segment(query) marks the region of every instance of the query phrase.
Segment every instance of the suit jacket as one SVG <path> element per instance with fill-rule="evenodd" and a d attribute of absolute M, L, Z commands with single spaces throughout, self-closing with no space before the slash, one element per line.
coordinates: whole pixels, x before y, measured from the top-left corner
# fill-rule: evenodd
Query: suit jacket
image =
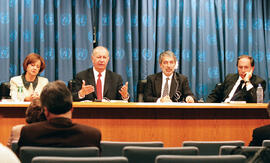
<path fill-rule="evenodd" d="M 75 101 L 88 100 L 95 101 L 93 100 L 97 99 L 97 93 L 95 79 L 94 75 L 93 68 L 90 68 L 88 69 L 78 73 L 75 78 L 75 88 L 72 94 L 73 94 L 73 100 Z M 106 70 L 105 80 L 104 87 L 103 97 L 105 97 L 111 100 L 122 100 L 122 97 L 119 91 L 123 85 L 123 81 L 121 76 L 109 70 Z M 82 80 L 85 80 L 85 84 L 88 85 L 92 85 L 95 87 L 95 91 L 85 96 L 85 98 L 79 100 L 78 93 L 81 88 L 82 84 Z"/>
<path fill-rule="evenodd" d="M 228 74 L 225 79 L 223 83 L 219 84 L 216 85 L 216 87 L 207 98 L 206 102 L 211 103 L 215 103 L 224 102 L 225 100 L 229 95 L 239 77 L 239 74 L 237 73 L 235 74 Z M 263 87 L 263 90 L 265 90 L 266 86 L 266 81 L 261 78 L 260 77 L 253 74 L 250 80 L 250 81 L 253 86 L 253 88 L 248 91 L 244 90 L 243 93 L 243 100 L 244 100 L 249 103 L 256 103 L 257 101 L 256 91 L 259 84 Z"/>
<path fill-rule="evenodd" d="M 266 125 L 261 127 L 260 127 L 253 130 L 253 138 L 250 143 L 249 146 L 262 146 L 263 139 L 264 140 L 270 140 L 270 125 Z"/>
<path fill-rule="evenodd" d="M 188 81 L 187 77 L 178 73 L 174 73 L 172 78 L 169 95 L 173 102 L 174 101 L 175 101 L 174 95 L 175 97 L 176 92 L 180 92 L 181 96 L 179 100 L 177 101 L 181 101 L 183 100 L 188 96 L 192 96 L 196 101 L 196 99 L 193 94 L 189 87 Z M 162 81 L 162 72 L 159 72 L 159 73 L 151 75 L 147 77 L 147 84 L 144 93 L 144 101 L 147 102 L 155 102 L 161 97 Z"/>
<path fill-rule="evenodd" d="M 30 86 L 28 89 L 25 88 L 23 82 L 21 74 L 20 76 L 16 76 L 11 78 L 10 81 L 10 95 L 12 99 L 16 99 L 17 98 L 17 94 L 18 88 L 19 86 L 23 86 L 23 93 L 25 97 L 29 97 L 33 92 L 39 93 L 37 94 L 40 95 L 42 90 L 43 90 L 43 87 L 49 83 L 48 79 L 43 77 L 37 76 L 38 80 L 38 83 L 34 91 L 31 83 Z"/>
<path fill-rule="evenodd" d="M 76 147 L 95 146 L 100 148 L 101 132 L 97 129 L 92 127 L 74 123 L 72 123 L 71 119 L 61 117 L 57 118 L 54 118 L 46 121 L 38 122 L 27 125 L 21 129 L 21 135 L 18 144 L 19 148 L 22 146 L 37 146 L 58 147 Z"/>

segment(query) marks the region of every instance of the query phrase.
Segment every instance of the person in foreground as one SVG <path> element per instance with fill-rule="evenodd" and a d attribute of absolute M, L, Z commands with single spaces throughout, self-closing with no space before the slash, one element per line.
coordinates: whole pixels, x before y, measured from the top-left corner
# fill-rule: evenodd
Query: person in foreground
<path fill-rule="evenodd" d="M 92 59 L 93 67 L 78 73 L 75 78 L 75 89 L 73 93 L 73 101 L 91 100 L 92 101 L 105 99 L 114 100 L 129 100 L 128 87 L 128 83 L 127 81 L 123 87 L 123 81 L 121 76 L 111 71 L 106 69 L 109 59 L 109 52 L 106 48 L 102 46 L 98 46 L 93 50 L 91 58 Z"/>
<path fill-rule="evenodd" d="M 72 95 L 71 93 L 63 81 L 55 81 L 46 85 L 43 90 L 40 97 L 42 106 L 44 110 L 47 121 L 39 122 L 27 125 L 23 127 L 21 131 L 21 135 L 18 143 L 18 147 L 25 146 L 36 146 L 59 147 L 74 147 L 95 146 L 100 148 L 101 132 L 97 129 L 89 126 L 78 124 L 72 122 L 72 114 L 73 110 L 72 105 Z"/>
<path fill-rule="evenodd" d="M 20 161 L 13 151 L 7 147 L 0 143 L 0 162 L 3 163 L 20 163 Z"/>
<path fill-rule="evenodd" d="M 237 64 L 238 73 L 232 74 L 228 74 L 225 79 L 223 83 L 217 85 L 216 87 L 207 98 L 206 102 L 211 103 L 229 102 L 232 101 L 245 101 L 248 103 L 256 103 L 257 101 L 256 91 L 259 84 L 263 87 L 264 91 L 266 87 L 266 83 L 265 80 L 256 75 L 253 74 L 254 68 L 255 68 L 254 59 L 250 56 L 246 55 L 242 55 L 238 57 L 236 66 Z"/>
<path fill-rule="evenodd" d="M 169 51 L 164 51 L 166 52 L 161 53 L 159 57 L 159 64 L 162 71 L 156 74 L 151 75 L 147 77 L 147 83 L 144 95 L 144 101 L 147 102 L 176 102 L 183 101 L 189 103 L 193 103 L 195 102 L 195 98 L 191 90 L 190 90 L 187 77 L 181 74 L 174 72 L 174 71 L 176 67 L 176 57 L 173 52 Z"/>
<path fill-rule="evenodd" d="M 35 53 L 31 53 L 24 59 L 23 66 L 24 72 L 22 75 L 18 76 L 12 77 L 10 81 L 10 95 L 13 100 L 17 100 L 17 94 L 19 87 L 22 87 L 23 91 L 24 99 L 24 101 L 31 101 L 34 99 L 39 98 L 41 92 L 44 86 L 48 83 L 48 79 L 43 77 L 38 76 L 45 68 L 46 67 L 44 59 L 39 55 Z"/>
<path fill-rule="evenodd" d="M 262 146 L 263 141 L 266 140 L 270 140 L 270 124 L 266 125 L 256 128 L 253 130 L 252 139 L 250 142 L 249 146 Z M 268 114 L 268 117 L 270 117 L 270 103 L 269 101 L 267 110 Z"/>
<path fill-rule="evenodd" d="M 43 108 L 41 106 L 40 100 L 38 99 L 34 99 L 30 104 L 26 110 L 25 114 L 26 118 L 26 123 L 29 124 L 42 121 L 45 121 L 46 119 Z M 21 129 L 26 125 L 24 124 L 20 124 L 13 127 L 12 128 L 10 137 L 8 141 L 7 146 L 11 148 L 12 142 L 17 141 L 19 140 Z"/>

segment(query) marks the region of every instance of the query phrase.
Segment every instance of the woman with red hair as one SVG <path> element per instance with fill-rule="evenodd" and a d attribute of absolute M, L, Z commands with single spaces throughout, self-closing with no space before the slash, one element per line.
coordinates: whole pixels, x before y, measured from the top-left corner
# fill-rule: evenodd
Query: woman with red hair
<path fill-rule="evenodd" d="M 18 92 L 18 88 L 23 90 L 19 90 L 23 92 L 22 94 L 23 94 L 24 101 L 31 101 L 34 99 L 38 99 L 43 88 L 47 83 L 48 85 L 48 79 L 43 77 L 38 76 L 38 74 L 42 72 L 45 68 L 46 67 L 44 59 L 39 55 L 35 53 L 31 53 L 24 59 L 23 66 L 24 72 L 22 75 L 18 76 L 12 77 L 10 81 L 10 95 L 13 100 L 18 100 L 18 95 L 17 97 Z"/>

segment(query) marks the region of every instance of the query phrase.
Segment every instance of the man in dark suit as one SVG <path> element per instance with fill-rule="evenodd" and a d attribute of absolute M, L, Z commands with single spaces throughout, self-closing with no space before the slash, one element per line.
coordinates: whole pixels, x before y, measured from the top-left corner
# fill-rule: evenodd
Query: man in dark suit
<path fill-rule="evenodd" d="M 44 110 L 47 121 L 38 122 L 36 123 L 30 124 L 22 128 L 20 138 L 18 144 L 19 147 L 24 146 L 37 146 L 60 147 L 74 147 L 93 146 L 100 147 L 101 136 L 101 132 L 97 129 L 89 126 L 73 123 L 71 119 L 73 110 L 72 105 L 72 94 L 66 86 L 64 82 L 60 81 L 56 81 L 46 85 L 43 89 L 40 97 L 42 106 Z"/>
<path fill-rule="evenodd" d="M 266 140 L 270 140 L 270 124 L 264 126 L 262 126 L 254 129 L 253 131 L 252 140 L 250 142 L 249 146 L 262 146 L 263 141 Z M 269 118 L 270 116 L 270 103 L 268 103 L 268 108 L 267 110 Z"/>
<path fill-rule="evenodd" d="M 263 90 L 265 90 L 266 84 L 265 80 L 253 74 L 254 68 L 254 59 L 251 57 L 247 55 L 242 55 L 238 57 L 237 62 L 238 73 L 235 74 L 231 74 L 227 75 L 223 83 L 219 84 L 216 85 L 216 87 L 207 98 L 206 102 L 211 103 L 227 102 L 234 101 L 245 101 L 249 103 L 256 103 L 257 101 L 256 91 L 259 84 L 263 87 Z"/>
<path fill-rule="evenodd" d="M 123 87 L 123 81 L 121 76 L 111 71 L 106 69 L 109 59 L 109 52 L 106 47 L 99 46 L 94 49 L 91 57 L 93 65 L 93 67 L 78 73 L 75 78 L 75 89 L 73 93 L 73 101 L 91 100 L 92 101 L 105 99 L 114 100 L 129 100 L 128 87 L 128 83 L 127 81 Z"/>
<path fill-rule="evenodd" d="M 194 103 L 195 99 L 195 98 L 191 90 L 190 90 L 187 77 L 178 73 L 174 72 L 176 65 L 176 57 L 173 52 L 169 51 L 164 51 L 166 52 L 161 53 L 159 57 L 159 62 L 162 72 L 148 76 L 147 79 L 147 83 L 146 88 L 144 94 L 144 101 L 147 102 L 175 102 L 184 101 L 188 103 Z"/>

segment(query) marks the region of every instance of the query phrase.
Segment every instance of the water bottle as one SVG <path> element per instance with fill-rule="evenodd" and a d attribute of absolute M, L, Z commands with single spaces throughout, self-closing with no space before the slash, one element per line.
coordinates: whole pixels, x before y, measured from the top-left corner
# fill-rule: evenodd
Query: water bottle
<path fill-rule="evenodd" d="M 23 87 L 24 86 L 20 86 L 18 87 L 17 98 L 18 102 L 23 102 L 24 100 Z"/>
<path fill-rule="evenodd" d="M 257 93 L 257 103 L 263 103 L 263 89 L 260 83 L 257 88 L 256 95 Z"/>

